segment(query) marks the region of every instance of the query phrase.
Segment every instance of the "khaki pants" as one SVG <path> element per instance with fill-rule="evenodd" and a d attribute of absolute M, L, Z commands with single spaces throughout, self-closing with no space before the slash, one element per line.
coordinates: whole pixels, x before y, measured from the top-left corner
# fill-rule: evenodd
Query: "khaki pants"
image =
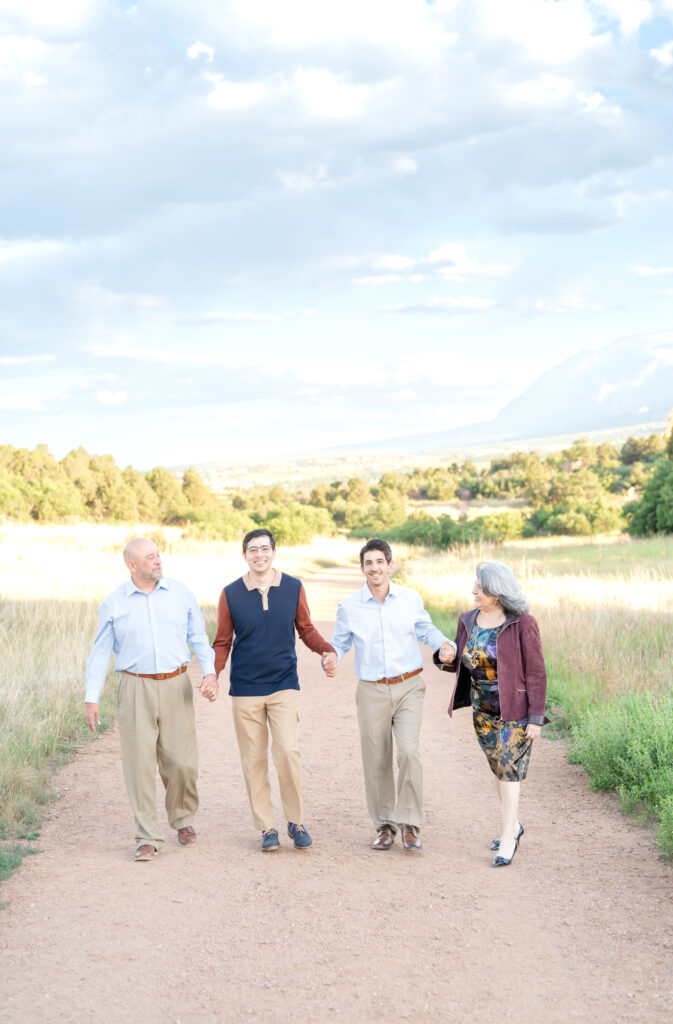
<path fill-rule="evenodd" d="M 298 747 L 298 718 L 299 690 L 287 689 L 265 696 L 232 696 L 233 719 L 239 747 L 242 768 L 255 828 L 263 832 L 275 826 L 268 773 L 268 740 L 270 731 L 272 741 L 271 750 L 278 777 L 283 812 L 287 821 L 297 824 L 303 824 L 300 753 Z"/>
<path fill-rule="evenodd" d="M 143 678 L 121 673 L 118 691 L 118 714 L 123 772 L 129 799 L 135 816 L 136 838 L 138 845 L 149 843 L 158 849 L 165 842 L 157 826 L 156 796 L 156 772 L 157 764 L 165 789 L 165 806 L 170 825 L 176 830 L 191 824 L 198 806 L 197 786 L 198 756 L 194 715 L 192 686 L 186 671 L 175 678 L 160 680 Z"/>
<path fill-rule="evenodd" d="M 423 772 L 419 751 L 419 743 L 426 684 L 421 674 L 394 685 L 359 680 L 356 693 L 356 702 L 361 744 L 367 804 L 370 816 L 377 829 L 386 824 L 396 830 L 399 825 L 406 824 L 420 827 L 422 823 Z M 398 777 L 396 793 L 393 765 L 393 735 L 397 746 Z"/>

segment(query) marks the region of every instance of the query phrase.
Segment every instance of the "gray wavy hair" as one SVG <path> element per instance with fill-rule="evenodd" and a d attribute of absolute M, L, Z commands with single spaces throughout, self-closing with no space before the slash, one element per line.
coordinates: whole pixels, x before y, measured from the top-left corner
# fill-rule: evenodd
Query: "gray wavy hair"
<path fill-rule="evenodd" d="M 476 568 L 477 578 L 485 594 L 497 597 L 506 613 L 520 614 L 529 610 L 529 604 L 511 568 L 502 562 L 496 561 L 481 561 Z"/>

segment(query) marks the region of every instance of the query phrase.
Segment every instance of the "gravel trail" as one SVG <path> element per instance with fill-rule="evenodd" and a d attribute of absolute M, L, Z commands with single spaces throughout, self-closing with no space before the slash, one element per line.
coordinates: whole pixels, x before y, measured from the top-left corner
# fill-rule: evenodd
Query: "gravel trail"
<path fill-rule="evenodd" d="M 469 711 L 458 712 L 451 724 L 446 714 L 448 679 L 426 659 L 428 685 L 422 743 L 425 772 L 425 818 L 422 854 L 405 854 L 398 842 L 388 854 L 370 850 L 373 831 L 366 812 L 350 655 L 333 681 L 325 679 L 317 659 L 299 643 L 302 758 L 307 826 L 315 841 L 310 851 L 295 852 L 285 834 L 277 791 L 273 788 L 282 849 L 273 855 L 259 852 L 244 791 L 226 686 L 214 706 L 196 697 L 201 763 L 197 846 L 181 849 L 169 828 L 167 846 L 152 863 L 133 863 L 133 824 L 124 789 L 115 728 L 84 747 L 58 777 L 59 799 L 38 843 L 42 850 L 1 887 L 0 900 L 10 903 L 0 914 L 0 1021 L 15 1024 L 82 1024 L 93 1021 L 151 1024 L 216 1024 L 254 1020 L 269 1022 L 377 1022 L 391 1019 L 464 1024 L 670 1022 L 673 1016 L 673 871 L 658 855 L 651 833 L 624 819 L 614 798 L 592 792 L 581 769 L 568 764 L 563 745 L 543 738 L 534 747 L 529 778 L 523 786 L 521 812 L 526 831 L 512 866 L 493 870 L 489 845 L 499 825 L 488 769 L 474 739 Z M 362 583 L 357 569 L 337 569 L 306 579 L 313 619 L 329 638 L 338 599 Z"/>

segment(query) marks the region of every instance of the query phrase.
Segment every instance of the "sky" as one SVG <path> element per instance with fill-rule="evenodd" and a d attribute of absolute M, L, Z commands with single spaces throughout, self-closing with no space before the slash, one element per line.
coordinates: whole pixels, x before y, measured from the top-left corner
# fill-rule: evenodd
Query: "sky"
<path fill-rule="evenodd" d="M 673 328 L 673 0 L 57 0 L 0 0 L 0 443 L 29 448 L 44 442 L 58 458 L 79 445 L 138 467 L 247 460 L 444 429 L 486 419 L 567 356 L 607 345 L 621 337 L 662 335 Z"/>

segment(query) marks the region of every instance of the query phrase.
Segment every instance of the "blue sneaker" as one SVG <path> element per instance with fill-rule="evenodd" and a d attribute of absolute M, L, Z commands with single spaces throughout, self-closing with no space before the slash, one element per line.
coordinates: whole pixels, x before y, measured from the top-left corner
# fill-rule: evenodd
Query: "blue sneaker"
<path fill-rule="evenodd" d="M 299 825 L 289 822 L 288 823 L 288 834 L 293 840 L 295 848 L 303 849 L 311 846 L 313 841 L 311 837 L 303 825 Z"/>
<path fill-rule="evenodd" d="M 262 833 L 261 851 L 266 852 L 279 849 L 279 837 L 278 832 L 275 828 L 271 828 Z"/>

